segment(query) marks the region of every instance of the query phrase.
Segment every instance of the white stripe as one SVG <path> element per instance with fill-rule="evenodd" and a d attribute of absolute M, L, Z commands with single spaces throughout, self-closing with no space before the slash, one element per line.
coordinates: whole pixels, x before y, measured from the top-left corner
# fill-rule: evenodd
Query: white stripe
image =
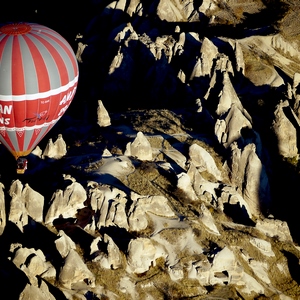
<path fill-rule="evenodd" d="M 68 90 L 68 89 L 76 84 L 78 80 L 78 74 L 74 79 L 67 84 L 58 88 L 50 90 L 46 92 L 32 94 L 14 95 L 0 95 L 0 101 L 18 101 L 31 100 L 35 100 L 49 97 L 55 95 L 59 94 Z"/>

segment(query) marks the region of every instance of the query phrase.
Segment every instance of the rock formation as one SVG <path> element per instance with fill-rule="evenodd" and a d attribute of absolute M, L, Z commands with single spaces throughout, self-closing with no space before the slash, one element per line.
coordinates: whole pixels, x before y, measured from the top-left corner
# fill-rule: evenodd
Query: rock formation
<path fill-rule="evenodd" d="M 191 1 L 157 1 L 121 0 L 113 2 L 95 1 L 74 7 L 67 13 L 45 3 L 45 9 L 36 8 L 34 15 L 51 27 L 61 27 L 75 50 L 80 70 L 78 92 L 66 114 L 41 143 L 28 157 L 28 169 L 24 175 L 15 175 L 14 160 L 0 147 L 0 291 L 11 299 L 241 299 L 298 299 L 300 292 L 299 265 L 300 257 L 297 200 L 299 192 L 299 84 L 300 80 L 299 53 L 299 4 L 295 1 Z"/>

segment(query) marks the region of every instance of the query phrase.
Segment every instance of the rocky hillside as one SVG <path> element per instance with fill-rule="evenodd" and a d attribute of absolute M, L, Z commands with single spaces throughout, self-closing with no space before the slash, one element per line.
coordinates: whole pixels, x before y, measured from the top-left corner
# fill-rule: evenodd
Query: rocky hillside
<path fill-rule="evenodd" d="M 300 240 L 297 201 L 299 193 L 300 56 L 299 33 L 299 6 L 296 0 L 285 1 L 262 0 L 195 1 L 159 0 L 153 2 L 138 0 L 105 1 L 97 0 L 63 7 L 55 0 L 48 5 L 33 2 L 1 13 L 2 21 L 21 20 L 41 23 L 56 30 L 66 37 L 74 48 L 80 68 L 80 77 L 77 94 L 66 114 L 28 157 L 29 168 L 24 175 L 16 175 L 14 159 L 4 147 L 0 146 L 0 292 L 10 299 L 247 299 L 300 299 Z"/>

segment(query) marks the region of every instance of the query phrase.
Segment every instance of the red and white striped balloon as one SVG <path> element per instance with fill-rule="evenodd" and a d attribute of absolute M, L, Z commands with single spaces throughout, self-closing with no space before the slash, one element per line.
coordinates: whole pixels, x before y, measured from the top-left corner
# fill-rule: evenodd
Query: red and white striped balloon
<path fill-rule="evenodd" d="M 11 23 L 0 27 L 0 142 L 12 153 L 15 158 L 28 155 L 46 134 L 64 114 L 74 97 L 77 87 L 79 73 L 76 57 L 69 43 L 57 32 L 47 27 L 33 23 Z"/>

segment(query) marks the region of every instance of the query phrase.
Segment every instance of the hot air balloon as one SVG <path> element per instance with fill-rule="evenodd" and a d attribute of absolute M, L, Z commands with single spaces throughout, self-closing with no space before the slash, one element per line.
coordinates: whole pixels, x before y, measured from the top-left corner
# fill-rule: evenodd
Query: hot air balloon
<path fill-rule="evenodd" d="M 16 159 L 27 156 L 64 114 L 74 97 L 77 87 L 79 73 L 76 57 L 69 43 L 57 32 L 45 26 L 34 23 L 9 23 L 0 27 L 0 141 L 12 154 Z"/>

